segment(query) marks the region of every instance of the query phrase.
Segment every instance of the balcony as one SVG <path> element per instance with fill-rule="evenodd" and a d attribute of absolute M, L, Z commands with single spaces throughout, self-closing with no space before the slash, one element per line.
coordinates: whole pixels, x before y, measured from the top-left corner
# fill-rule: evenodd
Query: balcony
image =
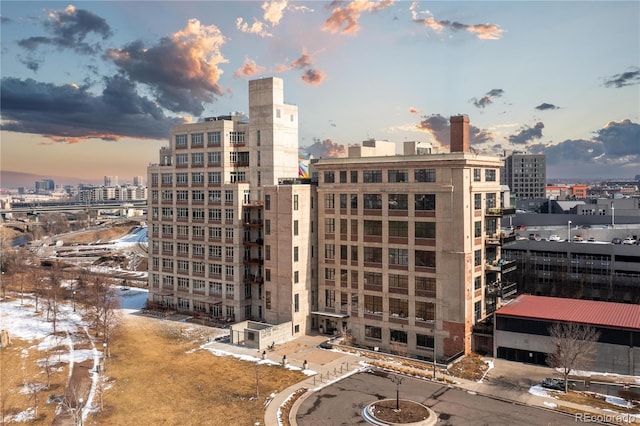
<path fill-rule="evenodd" d="M 486 285 L 485 290 L 485 297 L 494 297 L 509 298 L 514 296 L 517 292 L 517 284 L 514 282 L 507 282 L 497 281 Z"/>
<path fill-rule="evenodd" d="M 245 265 L 260 265 L 260 267 L 263 263 L 263 260 L 259 258 L 245 258 L 244 257 L 243 262 Z"/>
<path fill-rule="evenodd" d="M 485 265 L 487 271 L 491 271 L 503 273 L 507 273 L 516 270 L 516 261 L 514 260 L 501 259 L 497 259 L 489 262 Z"/>
<path fill-rule="evenodd" d="M 260 220 L 252 219 L 254 220 L 247 221 L 243 223 L 243 226 L 246 228 L 260 228 L 263 226 L 263 222 L 264 221 Z"/>
<path fill-rule="evenodd" d="M 515 233 L 511 234 L 500 233 L 485 237 L 485 244 L 495 246 L 502 246 L 511 244 L 516 241 L 516 237 Z"/>
<path fill-rule="evenodd" d="M 485 212 L 485 216 L 498 217 L 506 216 L 515 214 L 515 208 L 511 208 L 495 207 L 493 208 L 487 208 Z"/>
<path fill-rule="evenodd" d="M 247 239 L 243 240 L 243 245 L 246 246 L 262 246 L 264 243 L 263 239 L 259 238 L 254 240 L 249 240 Z"/>

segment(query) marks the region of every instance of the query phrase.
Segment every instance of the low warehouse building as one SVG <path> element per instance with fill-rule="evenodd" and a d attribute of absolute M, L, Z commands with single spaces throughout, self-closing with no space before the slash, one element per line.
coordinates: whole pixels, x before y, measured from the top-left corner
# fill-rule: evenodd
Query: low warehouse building
<path fill-rule="evenodd" d="M 594 359 L 589 369 L 593 371 L 632 375 L 640 375 L 640 305 L 586 300 L 526 295 L 522 295 L 495 312 L 494 331 L 494 356 L 509 360 L 545 365 L 547 354 L 555 350 L 549 330 L 554 323 L 574 323 L 595 328 L 599 333 Z"/>

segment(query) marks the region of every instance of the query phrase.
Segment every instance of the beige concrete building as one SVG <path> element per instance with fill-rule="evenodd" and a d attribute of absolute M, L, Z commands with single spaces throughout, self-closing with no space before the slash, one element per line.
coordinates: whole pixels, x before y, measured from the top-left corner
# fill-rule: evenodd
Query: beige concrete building
<path fill-rule="evenodd" d="M 159 163 L 148 166 L 149 198 L 149 301 L 153 303 L 178 310 L 198 312 L 218 321 L 232 322 L 263 318 L 263 189 L 265 185 L 276 185 L 279 178 L 296 176 L 298 168 L 298 115 L 296 106 L 284 104 L 283 81 L 276 77 L 249 81 L 249 110 L 251 122 L 240 114 L 207 118 L 202 122 L 177 126 L 172 129 L 169 146 L 161 149 Z"/>
<path fill-rule="evenodd" d="M 311 170 L 318 183 L 318 310 L 313 312 L 322 331 L 330 333 L 349 333 L 360 345 L 431 360 L 435 349 L 438 359 L 446 359 L 472 349 L 472 326 L 494 311 L 499 294 L 491 290 L 501 287 L 502 276 L 510 266 L 500 259 L 500 218 L 505 211 L 500 206 L 500 168 L 503 162 L 498 158 L 469 153 L 468 116 L 451 117 L 451 154 L 418 155 L 414 145 L 409 144 L 404 155 L 388 156 L 386 147 L 379 156 L 369 145 L 365 150 L 349 150 L 353 157 L 324 159 L 312 163 Z"/>

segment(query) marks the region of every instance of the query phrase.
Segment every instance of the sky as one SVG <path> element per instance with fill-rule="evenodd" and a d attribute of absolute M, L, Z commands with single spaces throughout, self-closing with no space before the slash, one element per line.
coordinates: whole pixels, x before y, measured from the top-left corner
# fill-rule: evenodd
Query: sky
<path fill-rule="evenodd" d="M 346 147 L 368 139 L 430 142 L 436 152 L 448 152 L 450 115 L 468 114 L 471 124 L 471 148 L 476 153 L 498 155 L 509 149 L 546 154 L 548 178 L 632 178 L 640 173 L 640 1 L 449 1 L 445 2 L 375 1 L 294 2 L 290 1 L 135 1 L 45 2 L 4 0 L 0 3 L 1 35 L 0 138 L 1 170 L 85 179 L 119 176 L 121 182 L 146 173 L 147 164 L 159 162 L 159 148 L 167 145 L 171 126 L 233 112 L 248 112 L 248 80 L 272 76 L 284 79 L 285 102 L 299 106 L 299 147 L 317 157 L 346 156 Z"/>

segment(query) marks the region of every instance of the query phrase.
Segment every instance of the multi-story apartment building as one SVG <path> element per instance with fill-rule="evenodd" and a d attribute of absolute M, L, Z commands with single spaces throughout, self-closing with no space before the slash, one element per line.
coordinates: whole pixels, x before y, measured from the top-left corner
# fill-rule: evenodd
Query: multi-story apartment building
<path fill-rule="evenodd" d="M 284 104 L 283 81 L 276 77 L 249 81 L 249 114 L 251 121 L 240 115 L 213 117 L 202 122 L 177 126 L 171 130 L 169 146 L 160 149 L 160 163 L 148 166 L 149 200 L 148 204 L 149 234 L 149 302 L 187 311 L 200 312 L 232 322 L 250 318 L 263 318 L 263 189 L 265 185 L 276 185 L 279 178 L 296 176 L 298 169 L 298 118 L 296 106 Z"/>
<path fill-rule="evenodd" d="M 512 209 L 503 209 L 500 204 L 500 169 L 503 163 L 499 158 L 473 154 L 469 151 L 468 116 L 451 117 L 451 154 L 417 155 L 415 149 L 400 155 L 385 156 L 387 150 L 376 151 L 373 146 L 351 148 L 349 157 L 321 159 L 311 164 L 312 178 L 317 178 L 318 206 L 318 310 L 314 312 L 321 330 L 347 332 L 360 344 L 432 360 L 434 350 L 440 360 L 472 350 L 472 326 L 494 311 L 498 297 L 515 286 L 505 286 L 503 276 L 513 269 L 513 264 L 501 258 L 501 244 L 506 240 L 500 233 L 501 215 L 513 213 Z"/>
<path fill-rule="evenodd" d="M 504 161 L 504 165 L 501 176 L 501 183 L 509 186 L 512 195 L 517 199 L 525 199 L 546 198 L 546 159 L 544 154 L 531 154 L 521 151 L 505 152 Z"/>

